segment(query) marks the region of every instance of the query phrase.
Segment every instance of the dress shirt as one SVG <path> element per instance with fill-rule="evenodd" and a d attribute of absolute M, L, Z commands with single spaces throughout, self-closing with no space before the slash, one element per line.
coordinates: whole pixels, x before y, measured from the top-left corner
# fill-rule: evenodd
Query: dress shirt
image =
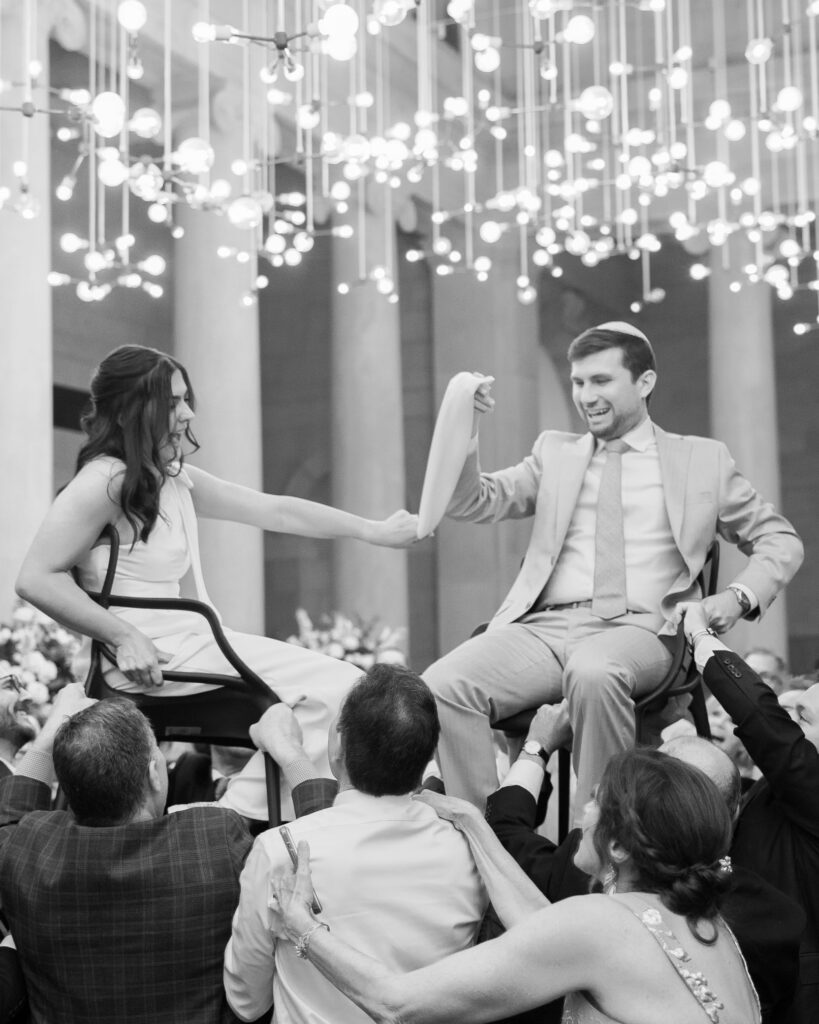
<path fill-rule="evenodd" d="M 320 917 L 340 939 L 383 962 L 391 971 L 406 972 L 434 962 L 473 943 L 486 905 L 485 893 L 464 837 L 430 807 L 407 796 L 373 797 L 351 789 L 340 792 L 333 806 L 294 821 L 288 826 L 294 842 L 309 841 L 312 882 L 323 909 Z M 277 828 L 259 835 L 241 876 L 241 894 L 225 956 L 225 987 L 230 1005 L 242 1020 L 255 1020 L 273 1004 L 275 1024 L 362 1024 L 370 1018 L 339 992 L 308 961 L 297 958 L 292 944 L 273 939 L 268 901 L 270 876 L 291 863 Z"/>
<path fill-rule="evenodd" d="M 665 503 L 659 456 L 652 421 L 648 417 L 621 438 L 631 449 L 622 455 L 621 472 L 626 574 L 627 606 L 629 611 L 656 614 L 662 599 L 685 566 L 672 534 Z M 591 600 L 593 596 L 596 510 L 601 477 L 606 458 L 605 442 L 598 441 L 584 478 L 575 508 L 559 557 L 542 598 L 543 606 L 554 606 Z"/>

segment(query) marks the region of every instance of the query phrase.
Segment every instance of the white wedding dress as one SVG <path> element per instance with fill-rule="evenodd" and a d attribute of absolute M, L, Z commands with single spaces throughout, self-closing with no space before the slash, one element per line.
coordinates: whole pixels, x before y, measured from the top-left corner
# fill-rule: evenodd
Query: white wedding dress
<path fill-rule="evenodd" d="M 359 667 L 282 641 L 225 629 L 227 638 L 240 657 L 264 679 L 284 702 L 291 704 L 303 695 L 305 699 L 293 707 L 303 733 L 305 750 L 321 775 L 331 777 L 327 755 L 327 730 L 347 692 L 362 673 Z M 192 483 L 185 470 L 167 479 L 161 489 L 159 516 L 147 542 L 121 543 L 112 593 L 125 597 L 179 598 L 183 578 L 190 572 L 196 597 L 212 606 L 204 584 L 199 554 L 197 523 L 191 495 Z M 112 613 L 122 617 L 149 637 L 160 651 L 172 656 L 164 669 L 234 674 L 212 637 L 205 619 L 193 612 L 111 608 Z M 257 754 L 230 786 L 222 802 L 250 817 L 266 817 L 263 786 L 264 774 L 262 758 Z M 93 548 L 78 567 L 81 585 L 92 592 L 100 589 L 110 554 L 107 544 Z M 204 684 L 170 682 L 150 692 L 157 695 L 180 696 L 210 689 Z M 106 674 L 106 681 L 115 688 L 132 692 L 142 689 L 113 667 Z M 109 479 L 116 462 L 101 458 L 90 464 Z M 290 809 L 289 794 L 283 793 L 283 811 L 287 817 Z M 74 668 L 82 675 L 83 652 Z"/>

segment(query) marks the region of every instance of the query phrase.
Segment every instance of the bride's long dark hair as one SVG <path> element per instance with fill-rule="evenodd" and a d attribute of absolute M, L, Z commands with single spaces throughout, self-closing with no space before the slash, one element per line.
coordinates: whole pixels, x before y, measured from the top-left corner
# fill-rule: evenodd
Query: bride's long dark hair
<path fill-rule="evenodd" d="M 92 459 L 101 456 L 113 456 L 125 463 L 119 502 L 136 539 L 146 541 L 154 526 L 158 515 L 160 490 L 166 478 L 173 472 L 160 452 L 168 442 L 169 424 L 173 401 L 171 378 L 177 370 L 183 375 L 188 391 L 188 404 L 193 410 L 195 402 L 188 374 L 183 365 L 169 355 L 148 347 L 128 345 L 114 349 L 99 365 L 93 375 L 90 388 L 90 406 L 81 418 L 81 425 L 87 437 L 77 456 L 77 472 Z M 193 451 L 199 447 L 189 427 L 185 427 L 185 436 Z"/>

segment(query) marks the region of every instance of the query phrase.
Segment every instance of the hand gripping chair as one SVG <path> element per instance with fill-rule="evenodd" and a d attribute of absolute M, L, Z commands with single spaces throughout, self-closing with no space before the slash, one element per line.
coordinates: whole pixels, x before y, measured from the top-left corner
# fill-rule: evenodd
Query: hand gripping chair
<path fill-rule="evenodd" d="M 665 675 L 655 688 L 635 701 L 636 743 L 642 742 L 648 715 L 662 710 L 671 699 L 690 694 L 691 698 L 689 709 L 698 735 L 708 739 L 711 737 L 702 682 L 686 640 L 682 621 L 675 636 L 665 638 L 672 653 L 672 661 Z M 558 841 L 562 841 L 568 833 L 570 792 L 570 751 L 561 748 L 558 755 Z M 716 592 L 719 566 L 719 544 L 715 539 L 707 553 L 705 563 L 697 579 L 703 597 L 711 596 Z M 529 708 L 492 723 L 492 727 L 514 737 L 526 736 L 537 708 Z M 483 631 L 486 625 L 478 627 L 473 635 Z"/>
<path fill-rule="evenodd" d="M 221 652 L 237 674 L 223 675 L 191 671 L 163 671 L 163 680 L 203 683 L 215 690 L 184 696 L 158 696 L 149 692 L 140 693 L 124 692 L 108 685 L 103 675 L 103 659 L 116 666 L 114 654 L 100 641 L 92 640 L 90 665 L 85 686 L 88 696 L 99 699 L 117 696 L 131 699 L 150 721 L 157 740 L 210 743 L 256 748 L 249 737 L 249 728 L 266 710 L 281 700 L 258 675 L 240 659 L 227 640 L 217 615 L 209 605 L 197 600 L 180 599 L 124 598 L 112 594 L 119 550 L 119 538 L 114 526 L 108 525 L 100 536 L 110 544 L 109 560 L 101 591 L 88 595 L 104 608 L 121 607 L 194 612 L 204 617 Z M 264 756 L 269 823 L 271 827 L 281 824 L 281 813 L 278 764 L 266 752 Z"/>

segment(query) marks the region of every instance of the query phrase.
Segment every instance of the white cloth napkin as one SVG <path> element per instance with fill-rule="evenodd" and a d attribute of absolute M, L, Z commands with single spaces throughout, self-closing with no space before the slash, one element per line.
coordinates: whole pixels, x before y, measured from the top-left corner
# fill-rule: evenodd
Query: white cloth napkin
<path fill-rule="evenodd" d="M 438 413 L 429 452 L 420 504 L 417 536 L 422 538 L 431 534 L 442 518 L 450 501 L 464 464 L 472 432 L 474 394 L 481 383 L 492 382 L 494 378 L 470 372 L 462 372 L 455 375 L 449 382 Z"/>

